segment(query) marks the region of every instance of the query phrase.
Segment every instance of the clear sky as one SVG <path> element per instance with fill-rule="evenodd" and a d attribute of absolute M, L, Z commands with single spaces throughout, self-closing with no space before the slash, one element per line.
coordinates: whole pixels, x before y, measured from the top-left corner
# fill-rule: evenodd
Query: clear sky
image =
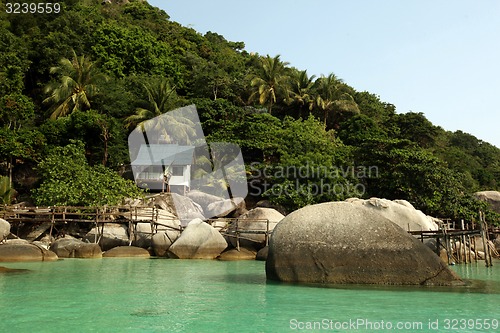
<path fill-rule="evenodd" d="M 210 31 L 223 35 L 228 41 L 245 41 L 247 51 L 273 56 L 278 54 L 292 66 L 316 75 L 334 73 L 358 91 L 367 91 L 379 95 L 382 101 L 394 104 L 399 114 L 411 111 L 424 113 L 429 120 L 447 130 L 461 130 L 500 147 L 500 1 L 496 0 L 306 0 L 259 0 L 247 1 L 225 0 L 149 0 L 150 4 L 164 9 L 172 19 L 203 34 Z"/>

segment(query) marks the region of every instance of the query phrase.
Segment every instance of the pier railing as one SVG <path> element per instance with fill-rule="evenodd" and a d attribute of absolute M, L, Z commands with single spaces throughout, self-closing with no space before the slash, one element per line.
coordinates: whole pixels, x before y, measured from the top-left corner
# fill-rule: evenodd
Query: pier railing
<path fill-rule="evenodd" d="M 49 230 L 49 239 L 52 239 L 53 231 L 56 225 L 74 223 L 86 223 L 93 224 L 97 231 L 94 242 L 98 243 L 103 236 L 105 224 L 111 223 L 128 224 L 129 236 L 129 243 L 137 239 L 138 234 L 154 235 L 160 230 L 174 230 L 182 232 L 184 228 L 177 228 L 162 222 L 169 220 L 178 220 L 174 215 L 168 216 L 161 215 L 164 211 L 152 206 L 143 206 L 120 205 L 116 206 L 88 207 L 66 206 L 38 207 L 6 206 L 0 206 L 0 218 L 7 220 L 15 227 L 19 228 L 20 224 L 33 224 L 34 228 L 27 238 L 33 241 Z M 264 235 L 265 242 L 267 246 L 271 234 L 270 221 L 266 219 L 245 219 L 245 222 L 266 224 L 265 231 L 260 228 L 239 228 L 238 223 L 238 218 L 220 218 L 206 220 L 207 223 L 215 227 L 222 235 L 235 239 L 239 250 L 240 240 L 256 241 L 247 235 L 258 234 Z M 137 223 L 150 223 L 152 232 L 137 231 Z"/>
<path fill-rule="evenodd" d="M 492 259 L 493 255 L 500 257 L 494 245 L 490 240 L 490 235 L 496 234 L 500 234 L 500 230 L 497 228 L 489 227 L 481 211 L 479 223 L 471 225 L 478 228 L 467 229 L 464 220 L 460 221 L 460 229 L 455 229 L 457 223 L 448 223 L 441 225 L 438 230 L 407 231 L 418 238 L 423 242 L 427 239 L 434 239 L 436 242 L 436 254 L 440 255 L 441 248 L 445 249 L 447 254 L 448 264 L 457 263 L 468 263 L 477 262 L 479 254 L 478 248 L 476 242 L 477 238 L 481 239 L 483 246 L 484 259 L 487 267 L 494 265 Z M 453 229 L 450 228 L 453 224 Z M 456 258 L 454 255 L 456 252 Z"/>

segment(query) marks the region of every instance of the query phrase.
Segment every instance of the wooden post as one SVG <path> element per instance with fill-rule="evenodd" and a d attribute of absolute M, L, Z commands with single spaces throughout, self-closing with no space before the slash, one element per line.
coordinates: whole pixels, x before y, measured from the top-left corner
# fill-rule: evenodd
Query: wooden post
<path fill-rule="evenodd" d="M 469 263 L 473 264 L 472 263 L 472 249 L 470 239 L 470 235 L 467 235 L 467 244 L 469 244 L 468 247 L 467 253 L 469 256 Z"/>
<path fill-rule="evenodd" d="M 265 243 L 267 247 L 269 244 L 269 219 L 267 219 L 266 224 L 266 228 Z"/>
<path fill-rule="evenodd" d="M 239 235 L 238 226 L 238 222 L 236 222 L 236 227 L 235 231 L 236 237 L 237 247 L 237 251 L 240 251 L 240 244 Z"/>
<path fill-rule="evenodd" d="M 474 257 L 476 264 L 478 261 L 478 256 L 477 251 L 478 253 L 476 246 L 476 239 L 475 235 L 473 235 L 472 240 L 474 249 L 474 253 L 475 257 Z"/>
<path fill-rule="evenodd" d="M 481 238 L 482 236 L 484 254 L 485 264 L 486 267 L 489 267 L 489 262 L 487 246 L 486 239 L 485 226 L 484 217 L 482 212 L 480 212 L 480 219 L 481 225 L 480 223 L 481 229 Z"/>
<path fill-rule="evenodd" d="M 97 245 L 98 237 L 99 230 L 98 217 L 98 208 L 96 207 L 94 223 L 95 223 L 96 233 L 95 231 L 94 243 L 96 243 Z"/>
<path fill-rule="evenodd" d="M 460 237 L 460 240 L 462 244 L 461 247 L 463 250 L 463 260 L 466 265 L 468 263 L 467 254 L 467 249 L 465 240 L 465 236 L 464 232 L 465 228 L 464 220 L 462 218 L 461 222 L 461 226 L 462 234 Z"/>
<path fill-rule="evenodd" d="M 444 237 L 447 254 L 448 264 L 449 266 L 451 263 L 451 251 L 449 235 L 447 233 L 445 229 L 444 232 Z"/>
<path fill-rule="evenodd" d="M 49 243 L 52 244 L 52 234 L 55 223 L 55 218 L 54 214 L 52 214 L 51 221 L 51 225 L 49 233 Z"/>

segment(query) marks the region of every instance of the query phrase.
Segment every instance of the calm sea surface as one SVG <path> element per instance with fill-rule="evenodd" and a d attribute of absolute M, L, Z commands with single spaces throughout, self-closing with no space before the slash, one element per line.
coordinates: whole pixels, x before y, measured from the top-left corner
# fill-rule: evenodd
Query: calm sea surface
<path fill-rule="evenodd" d="M 230 262 L 153 259 L 127 259 L 105 258 L 83 260 L 71 259 L 42 263 L 0 263 L 0 266 L 30 269 L 27 273 L 0 274 L 0 332 L 267 332 L 500 332 L 500 262 L 496 261 L 492 268 L 485 268 L 483 263 L 453 267 L 463 278 L 471 280 L 471 286 L 458 288 L 341 286 L 332 288 L 266 283 L 264 263 L 254 261 Z"/>

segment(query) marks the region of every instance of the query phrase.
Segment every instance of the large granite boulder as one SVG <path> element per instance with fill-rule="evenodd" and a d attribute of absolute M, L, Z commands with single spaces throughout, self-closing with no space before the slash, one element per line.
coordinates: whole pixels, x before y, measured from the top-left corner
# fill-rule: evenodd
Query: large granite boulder
<path fill-rule="evenodd" d="M 187 193 L 186 196 L 196 203 L 202 207 L 204 211 L 207 209 L 210 204 L 217 202 L 223 201 L 225 199 L 221 197 L 216 195 L 215 195 L 196 190 L 194 190 Z"/>
<path fill-rule="evenodd" d="M 232 261 L 251 260 L 255 260 L 256 258 L 256 251 L 252 249 L 248 249 L 241 247 L 243 248 L 237 249 L 231 249 L 222 253 L 218 258 L 219 260 L 224 261 Z"/>
<path fill-rule="evenodd" d="M 166 193 L 155 197 L 155 206 L 161 209 L 170 211 L 174 213 L 178 218 L 181 222 L 182 226 L 186 226 L 191 220 L 199 218 L 200 219 L 205 220 L 204 212 L 201 206 L 193 201 L 189 197 L 180 195 L 176 193 Z"/>
<path fill-rule="evenodd" d="M 281 213 L 274 209 L 270 208 L 263 208 L 259 207 L 251 210 L 239 217 L 228 229 L 228 234 L 235 235 L 229 238 L 231 243 L 235 248 L 237 245 L 237 240 L 236 235 L 237 231 L 242 232 L 240 235 L 240 246 L 251 248 L 253 247 L 259 249 L 265 245 L 266 237 L 264 233 L 267 230 L 272 231 L 275 227 L 284 217 Z M 261 233 L 244 233 L 246 232 L 263 232 Z"/>
<path fill-rule="evenodd" d="M 195 219 L 189 223 L 180 236 L 169 248 L 169 256 L 173 258 L 184 259 L 214 259 L 222 253 L 226 248 L 228 244 L 222 235 L 218 231 L 208 224 L 199 219 Z"/>
<path fill-rule="evenodd" d="M 149 258 L 150 256 L 149 252 L 147 250 L 140 247 L 130 246 L 121 246 L 109 250 L 104 253 L 103 257 L 109 258 L 113 257 L 124 258 Z"/>
<path fill-rule="evenodd" d="M 132 245 L 146 249 L 152 246 L 152 238 L 153 232 L 152 228 L 151 223 L 150 223 L 141 222 L 136 224 L 134 231 L 133 229 L 132 238 Z"/>
<path fill-rule="evenodd" d="M 58 260 L 58 256 L 53 252 L 37 246 L 32 244 L 20 243 L 12 243 L 10 244 L 4 244 L 0 245 L 0 262 L 16 262 L 39 261 L 53 261 Z"/>
<path fill-rule="evenodd" d="M 225 217 L 233 215 L 239 216 L 247 212 L 245 202 L 243 198 L 235 198 L 231 199 L 227 199 L 211 203 L 207 207 L 205 215 L 208 217 Z"/>
<path fill-rule="evenodd" d="M 92 243 L 87 243 L 75 238 L 60 238 L 50 245 L 50 250 L 56 253 L 58 257 L 65 258 L 83 258 L 87 259 L 96 258 L 102 258 L 102 253 L 101 249 L 98 244 Z"/>
<path fill-rule="evenodd" d="M 106 251 L 112 248 L 120 246 L 125 246 L 129 245 L 129 237 L 128 226 L 122 224 L 114 223 L 107 223 L 104 227 L 103 232 L 101 238 L 101 226 L 98 228 L 94 227 L 89 231 L 85 237 L 84 237 L 86 241 L 93 242 L 97 239 L 101 249 L 104 251 Z"/>
<path fill-rule="evenodd" d="M 387 284 L 410 285 L 452 285 L 463 284 L 459 277 L 447 267 L 445 263 L 426 246 L 377 211 L 361 205 L 347 202 L 333 202 L 304 207 L 285 217 L 275 228 L 269 247 L 269 254 L 266 263 L 267 279 L 289 282 L 332 284 Z"/>
<path fill-rule="evenodd" d="M 161 257 L 166 257 L 168 253 L 168 250 L 170 247 L 179 237 L 181 233 L 181 225 L 179 220 L 175 219 L 165 219 L 160 221 L 160 218 L 159 221 L 161 224 L 156 227 L 156 233 L 152 236 L 151 241 L 151 246 L 153 250 L 155 255 Z"/>
<path fill-rule="evenodd" d="M 2 242 L 7 239 L 7 238 L 10 233 L 10 223 L 5 220 L 1 219 L 0 220 L 0 242 Z"/>
<path fill-rule="evenodd" d="M 371 198 L 366 200 L 354 198 L 352 199 L 348 199 L 347 202 L 362 205 L 369 209 L 374 210 L 383 216 L 399 226 L 406 231 L 421 231 L 438 230 L 438 226 L 432 217 L 426 215 L 421 211 L 414 208 L 408 201 L 402 200 L 396 200 L 392 201 L 387 199 Z"/>
<path fill-rule="evenodd" d="M 173 231 L 161 231 L 153 235 L 152 240 L 152 247 L 154 252 L 156 256 L 161 257 L 168 257 L 168 251 L 170 247 L 180 236 L 180 232 L 172 230 Z"/>
<path fill-rule="evenodd" d="M 480 191 L 482 192 L 477 192 L 475 193 L 475 197 L 480 200 L 487 202 L 490 205 L 491 209 L 497 213 L 500 213 L 500 192 L 496 191 Z"/>

